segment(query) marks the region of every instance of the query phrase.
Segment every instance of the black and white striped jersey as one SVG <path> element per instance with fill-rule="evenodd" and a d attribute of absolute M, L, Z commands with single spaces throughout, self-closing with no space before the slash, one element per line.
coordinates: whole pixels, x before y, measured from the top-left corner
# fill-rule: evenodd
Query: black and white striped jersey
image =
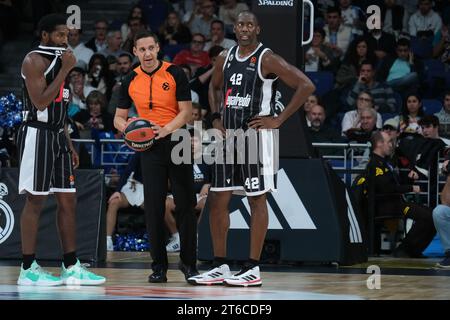
<path fill-rule="evenodd" d="M 271 50 L 260 44 L 251 54 L 241 59 L 238 55 L 238 46 L 232 47 L 229 51 L 223 66 L 224 78 L 224 89 L 223 114 L 222 116 L 225 129 L 236 129 L 240 128 L 247 129 L 247 122 L 257 115 L 265 116 L 274 115 L 275 111 L 276 77 L 272 78 L 264 78 L 261 69 L 262 57 L 266 51 Z"/>
<path fill-rule="evenodd" d="M 24 121 L 28 123 L 33 122 L 38 122 L 45 123 L 47 127 L 56 129 L 64 127 L 67 120 L 67 107 L 70 95 L 70 90 L 68 85 L 66 85 L 64 81 L 61 85 L 57 95 L 48 107 L 42 111 L 32 104 L 25 82 L 25 77 L 22 72 L 23 84 L 23 101 Z M 65 49 L 58 47 L 48 47 L 40 45 L 28 53 L 37 53 L 50 61 L 48 68 L 44 72 L 47 85 L 49 85 L 53 82 L 61 68 L 62 63 L 60 57 Z"/>

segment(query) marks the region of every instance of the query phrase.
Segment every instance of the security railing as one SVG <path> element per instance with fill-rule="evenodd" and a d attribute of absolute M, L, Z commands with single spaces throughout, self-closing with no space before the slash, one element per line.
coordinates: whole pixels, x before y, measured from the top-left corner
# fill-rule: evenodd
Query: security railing
<path fill-rule="evenodd" d="M 336 171 L 346 185 L 350 186 L 356 175 L 363 173 L 369 159 L 370 153 L 370 144 L 350 143 L 313 143 L 313 146 L 318 149 L 323 158 L 330 162 L 331 167 Z M 116 179 L 118 174 L 127 164 L 127 157 L 134 152 L 126 148 L 123 139 L 102 139 L 98 140 L 88 139 L 74 139 L 73 141 L 75 146 L 84 145 L 90 156 L 91 162 L 94 166 L 108 169 L 105 175 L 107 182 Z M 439 203 L 439 192 L 445 183 L 445 179 L 439 175 L 440 170 L 437 170 L 437 174 L 433 175 L 428 175 L 427 179 L 418 180 L 413 183 L 420 185 L 422 190 L 420 194 L 422 201 L 428 204 Z M 443 162 L 443 158 L 437 158 L 437 166 Z M 402 171 L 409 171 L 406 169 L 399 169 Z M 431 193 L 431 189 L 438 190 Z"/>

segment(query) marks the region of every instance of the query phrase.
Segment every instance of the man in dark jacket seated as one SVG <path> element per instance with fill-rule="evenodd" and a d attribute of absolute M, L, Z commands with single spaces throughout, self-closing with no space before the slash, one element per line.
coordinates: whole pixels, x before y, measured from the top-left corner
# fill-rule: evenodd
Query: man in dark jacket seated
<path fill-rule="evenodd" d="M 413 203 L 406 202 L 403 197 L 404 193 L 412 192 L 416 193 L 420 193 L 420 187 L 416 185 L 408 185 L 400 184 L 398 175 L 389 160 L 393 150 L 393 143 L 388 133 L 382 131 L 378 131 L 373 134 L 371 139 L 372 147 L 372 154 L 367 169 L 369 180 L 369 194 L 374 191 L 375 197 L 375 216 L 378 217 L 398 215 L 399 218 L 403 217 L 413 219 L 414 223 L 402 242 L 394 251 L 394 256 L 399 257 L 407 257 L 416 258 L 423 257 L 422 253 L 434 237 L 436 232 L 433 223 L 432 214 L 432 210 L 427 207 Z"/>

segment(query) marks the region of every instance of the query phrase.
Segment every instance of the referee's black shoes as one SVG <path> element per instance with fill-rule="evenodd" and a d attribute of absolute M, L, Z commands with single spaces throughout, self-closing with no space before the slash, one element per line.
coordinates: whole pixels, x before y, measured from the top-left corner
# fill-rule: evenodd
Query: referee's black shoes
<path fill-rule="evenodd" d="M 197 266 L 189 266 L 184 264 L 180 261 L 178 266 L 180 271 L 184 273 L 184 275 L 187 282 L 189 278 L 194 276 L 199 275 L 199 273 L 196 267 Z"/>
<path fill-rule="evenodd" d="M 167 270 L 155 270 L 148 278 L 148 282 L 153 283 L 163 283 L 167 282 L 166 271 Z"/>

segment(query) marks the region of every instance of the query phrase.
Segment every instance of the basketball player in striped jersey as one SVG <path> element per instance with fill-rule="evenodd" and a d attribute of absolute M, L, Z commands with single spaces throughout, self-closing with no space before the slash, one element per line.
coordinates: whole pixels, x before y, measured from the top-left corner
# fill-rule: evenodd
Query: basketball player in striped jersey
<path fill-rule="evenodd" d="M 248 162 L 247 156 L 244 164 L 214 164 L 212 171 L 213 178 L 209 195 L 210 219 L 210 228 L 214 253 L 214 264 L 212 270 L 189 279 L 191 284 L 225 284 L 231 286 L 260 286 L 262 283 L 258 266 L 268 225 L 268 212 L 266 202 L 266 193 L 276 190 L 276 174 L 274 166 L 274 144 L 276 143 L 273 129 L 278 128 L 306 102 L 308 96 L 312 94 L 315 88 L 311 81 L 298 69 L 288 63 L 257 40 L 260 29 L 256 16 L 247 10 L 239 14 L 234 27 L 238 45 L 221 53 L 216 62 L 210 86 L 209 98 L 213 114 L 213 126 L 223 132 L 227 129 L 243 129 L 252 128 L 258 130 L 257 155 L 263 155 L 256 164 Z M 237 274 L 232 275 L 226 261 L 226 252 L 227 234 L 230 222 L 229 218 L 228 205 L 233 191 L 244 191 L 251 207 L 250 252 L 249 259 Z M 276 88 L 276 83 L 279 78 L 296 91 L 284 110 L 277 116 L 274 111 Z M 252 149 L 246 145 L 247 152 Z M 235 153 L 243 152 L 235 149 Z"/>
<path fill-rule="evenodd" d="M 38 26 L 41 39 L 40 45 L 25 56 L 21 70 L 24 86 L 23 93 L 24 119 L 18 133 L 17 139 L 20 155 L 19 180 L 19 194 L 26 194 L 26 201 L 21 217 L 21 229 L 23 261 L 19 278 L 17 282 L 19 285 L 52 286 L 63 284 L 72 285 L 95 285 L 105 282 L 105 278 L 88 271 L 80 263 L 76 255 L 76 221 L 75 217 L 76 197 L 74 170 L 78 165 L 79 161 L 69 136 L 67 126 L 67 104 L 69 100 L 69 89 L 65 85 L 66 76 L 75 65 L 76 59 L 72 52 L 66 49 L 69 30 L 65 23 L 67 19 L 64 15 L 52 14 L 42 18 Z M 64 254 L 61 275 L 60 277 L 54 276 L 42 269 L 35 260 L 36 239 L 39 225 L 39 217 L 47 196 L 52 193 L 56 194 L 57 208 L 57 223 Z"/>

